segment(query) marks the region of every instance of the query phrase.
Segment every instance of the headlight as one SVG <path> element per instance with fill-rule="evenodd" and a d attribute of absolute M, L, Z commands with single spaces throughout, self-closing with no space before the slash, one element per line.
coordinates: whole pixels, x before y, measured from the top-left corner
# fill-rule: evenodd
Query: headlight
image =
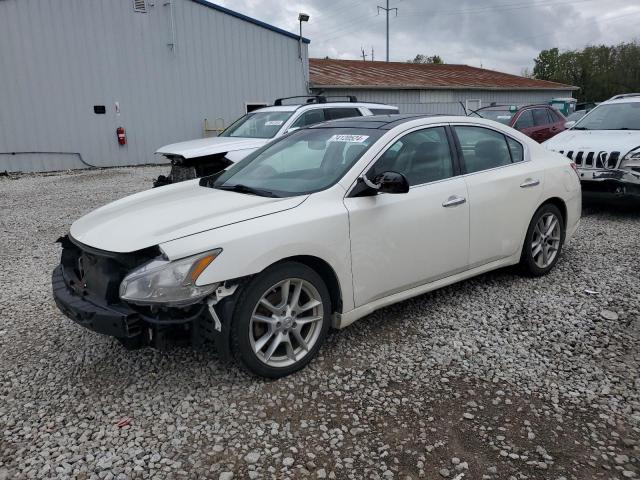
<path fill-rule="evenodd" d="M 212 263 L 222 250 L 217 249 L 212 251 L 175 261 L 170 261 L 162 259 L 155 259 L 145 264 L 125 277 L 120 286 L 120 298 L 133 303 L 144 304 L 161 304 L 188 305 L 212 293 L 218 284 L 196 286 L 197 279 L 207 266 Z"/>
<path fill-rule="evenodd" d="M 635 170 L 640 168 L 640 147 L 637 147 L 625 155 L 620 164 L 620 169 Z"/>

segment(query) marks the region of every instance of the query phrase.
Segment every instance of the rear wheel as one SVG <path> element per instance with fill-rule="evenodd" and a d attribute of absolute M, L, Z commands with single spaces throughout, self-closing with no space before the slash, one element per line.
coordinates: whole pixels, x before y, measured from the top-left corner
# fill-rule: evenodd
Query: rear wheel
<path fill-rule="evenodd" d="M 315 356 L 326 336 L 330 325 L 331 304 L 328 290 L 321 277 L 313 270 L 305 265 L 293 262 L 289 262 L 276 265 L 266 270 L 253 279 L 239 298 L 232 322 L 232 347 L 235 358 L 246 369 L 254 374 L 271 378 L 278 378 L 292 373 L 304 367 Z"/>
<path fill-rule="evenodd" d="M 536 211 L 529 226 L 522 251 L 520 264 L 526 274 L 533 276 L 542 276 L 549 272 L 557 263 L 565 238 L 565 229 L 562 215 L 558 207 L 552 204 L 545 204 Z"/>

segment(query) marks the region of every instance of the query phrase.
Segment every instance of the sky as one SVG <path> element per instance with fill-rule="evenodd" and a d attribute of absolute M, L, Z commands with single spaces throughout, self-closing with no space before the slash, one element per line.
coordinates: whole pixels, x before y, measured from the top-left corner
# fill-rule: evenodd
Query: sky
<path fill-rule="evenodd" d="M 533 70 L 533 60 L 541 50 L 556 47 L 562 50 L 580 49 L 587 45 L 602 44 L 615 44 L 625 41 L 640 40 L 640 0 L 389 0 L 389 6 L 399 10 L 390 12 L 390 61 L 404 61 L 414 58 L 416 54 L 440 55 L 446 63 L 466 64 L 520 75 L 524 69 Z M 303 24 L 303 35 L 311 40 L 309 51 L 311 58 L 362 59 L 362 48 L 370 61 L 373 47 L 375 60 L 384 60 L 386 55 L 385 11 L 377 12 L 377 5 L 385 5 L 386 0 L 212 0 L 216 3 L 292 32 L 298 32 L 298 12 L 310 14 L 310 22 Z"/>

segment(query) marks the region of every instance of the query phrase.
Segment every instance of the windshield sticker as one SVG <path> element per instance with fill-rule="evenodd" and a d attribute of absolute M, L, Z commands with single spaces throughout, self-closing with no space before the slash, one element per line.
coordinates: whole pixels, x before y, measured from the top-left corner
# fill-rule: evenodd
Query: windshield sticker
<path fill-rule="evenodd" d="M 268 126 L 279 126 L 283 124 L 285 122 L 281 120 L 271 120 L 273 121 L 268 121 L 263 125 Z"/>
<path fill-rule="evenodd" d="M 362 135 L 340 134 L 336 134 L 329 138 L 327 142 L 337 142 L 358 143 L 362 143 L 370 137 L 367 135 Z"/>
<path fill-rule="evenodd" d="M 498 114 L 497 119 L 510 119 L 513 117 L 510 115 L 499 115 Z"/>

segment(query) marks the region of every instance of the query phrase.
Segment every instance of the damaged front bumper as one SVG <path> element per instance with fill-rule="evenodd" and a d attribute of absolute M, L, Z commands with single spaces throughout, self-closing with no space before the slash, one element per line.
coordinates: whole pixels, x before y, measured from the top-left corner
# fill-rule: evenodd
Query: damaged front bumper
<path fill-rule="evenodd" d="M 209 343 L 213 344 L 223 359 L 230 359 L 228 322 L 232 315 L 238 284 L 230 286 L 220 285 L 212 295 L 195 304 L 180 308 L 167 306 L 149 307 L 130 304 L 119 299 L 117 295 L 118 286 L 131 265 L 140 262 L 145 254 L 114 254 L 93 249 L 84 250 L 67 237 L 60 239 L 63 248 L 61 262 L 52 272 L 52 287 L 54 300 L 60 311 L 80 326 L 101 334 L 114 337 L 128 349 L 147 347 L 162 349 L 177 343 L 201 347 Z"/>
<path fill-rule="evenodd" d="M 640 173 L 633 170 L 619 169 L 588 169 L 578 168 L 578 173 L 580 178 L 583 194 L 594 197 L 613 197 L 623 199 L 631 199 L 640 200 Z"/>
<path fill-rule="evenodd" d="M 153 183 L 154 188 L 211 175 L 220 171 L 234 163 L 225 157 L 227 152 L 214 154 L 186 159 L 183 156 L 167 154 L 163 155 L 171 161 L 171 169 L 168 176 L 160 175 Z"/>

